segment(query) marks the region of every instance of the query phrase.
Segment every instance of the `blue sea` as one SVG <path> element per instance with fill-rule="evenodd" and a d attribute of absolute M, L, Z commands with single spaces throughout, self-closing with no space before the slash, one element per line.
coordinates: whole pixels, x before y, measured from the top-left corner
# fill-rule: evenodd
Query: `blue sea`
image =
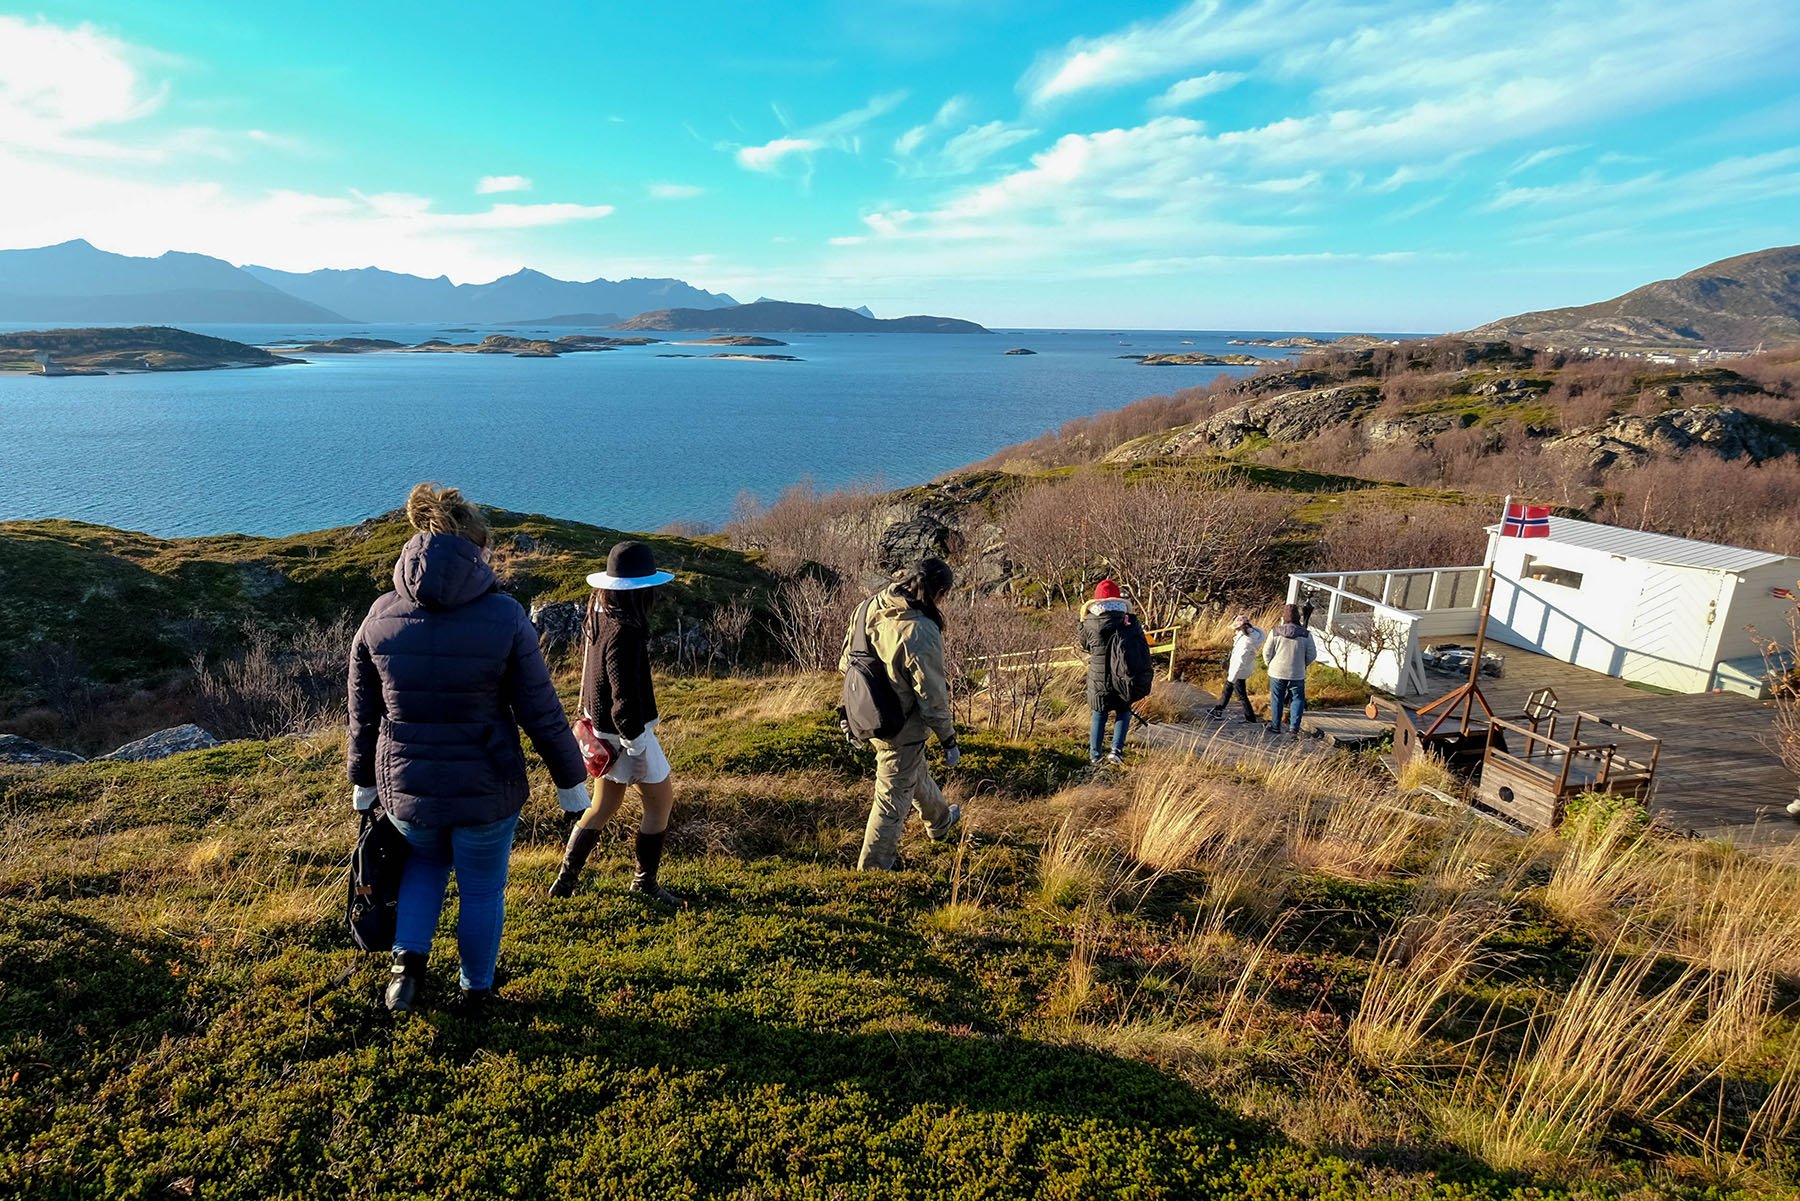
<path fill-rule="evenodd" d="M 794 363 L 659 358 L 664 353 L 709 354 L 726 348 L 661 345 L 542 359 L 468 355 L 384 354 L 312 357 L 304 366 L 60 379 L 0 374 L 0 519 L 62 517 L 171 536 L 235 532 L 273 535 L 346 524 L 398 507 L 410 485 L 425 478 L 455 484 L 482 503 L 632 529 L 722 522 L 745 491 L 768 499 L 805 478 L 824 488 L 865 481 L 896 487 L 922 482 L 1082 416 L 1249 368 L 1145 367 L 1120 355 L 1191 351 L 1283 356 L 1279 349 L 1228 346 L 1232 337 L 1276 336 L 1224 331 L 1009 330 L 986 335 L 782 334 Z M 345 336 L 472 342 L 491 332 L 535 333 L 529 328 L 226 326 L 195 325 L 195 331 L 260 345 Z M 1036 355 L 1007 356 L 1011 347 L 1030 347 Z"/>

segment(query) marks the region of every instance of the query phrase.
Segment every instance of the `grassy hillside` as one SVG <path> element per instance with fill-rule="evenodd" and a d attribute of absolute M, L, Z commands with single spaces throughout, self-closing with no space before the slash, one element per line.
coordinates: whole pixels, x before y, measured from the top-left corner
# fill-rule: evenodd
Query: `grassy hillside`
<path fill-rule="evenodd" d="M 196 653 L 215 658 L 240 650 L 248 627 L 279 641 L 306 623 L 356 622 L 378 593 L 388 589 L 397 553 L 414 531 L 395 513 L 354 526 L 273 538 L 232 535 L 168 540 L 73 521 L 0 521 L 0 719 L 55 700 L 56 690 L 89 683 L 109 686 L 115 704 L 180 679 Z M 764 604 L 771 578 L 743 554 L 704 541 L 623 533 L 580 523 L 490 509 L 495 535 L 495 567 L 508 591 L 528 605 L 535 600 L 586 599 L 585 574 L 602 567 L 609 547 L 624 537 L 640 537 L 679 577 L 655 615 L 660 629 L 672 629 L 678 621 L 694 624 L 717 604 L 733 597 Z"/>
<path fill-rule="evenodd" d="M 1791 1187 L 1800 1033 L 1794 1018 L 1800 879 L 1713 848 L 1662 844 L 1599 811 L 1558 840 L 1519 841 L 1449 820 L 1433 801 L 1396 795 L 1355 761 L 1144 762 L 1128 776 L 1092 777 L 1055 746 L 979 736 L 949 787 L 967 804 L 973 835 L 951 847 L 909 833 L 898 874 L 854 874 L 869 766 L 818 740 L 827 678 L 664 681 L 679 796 L 667 882 L 695 900 L 679 914 L 644 908 L 623 891 L 631 814 L 624 815 L 576 898 L 545 900 L 561 834 L 541 770 L 515 855 L 498 1011 L 477 1023 L 442 1007 L 455 982 L 449 921 L 434 956 L 429 1011 L 395 1025 L 375 1010 L 383 964 L 346 949 L 337 912 L 353 820 L 342 799 L 341 736 L 240 743 L 155 764 L 98 764 L 0 775 L 0 1193 L 59 1197 L 471 1196 L 1438 1197 L 1781 1196 Z"/>

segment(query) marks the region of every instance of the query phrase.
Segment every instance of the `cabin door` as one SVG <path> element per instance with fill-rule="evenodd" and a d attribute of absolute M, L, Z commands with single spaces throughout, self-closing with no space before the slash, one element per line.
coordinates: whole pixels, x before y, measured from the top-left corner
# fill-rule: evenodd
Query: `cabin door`
<path fill-rule="evenodd" d="M 1623 678 L 1681 692 L 1705 691 L 1710 677 L 1710 667 L 1703 662 L 1714 623 L 1721 617 L 1718 607 L 1723 577 L 1716 573 L 1652 565 L 1648 566 L 1633 615 L 1620 673 Z"/>

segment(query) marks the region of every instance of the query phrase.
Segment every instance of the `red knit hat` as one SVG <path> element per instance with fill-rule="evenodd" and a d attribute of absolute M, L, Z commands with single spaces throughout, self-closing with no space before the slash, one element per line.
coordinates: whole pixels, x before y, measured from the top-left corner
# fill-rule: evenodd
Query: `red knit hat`
<path fill-rule="evenodd" d="M 1094 591 L 1094 600 L 1109 600 L 1120 599 L 1122 594 L 1118 585 L 1109 578 L 1101 580 Z"/>

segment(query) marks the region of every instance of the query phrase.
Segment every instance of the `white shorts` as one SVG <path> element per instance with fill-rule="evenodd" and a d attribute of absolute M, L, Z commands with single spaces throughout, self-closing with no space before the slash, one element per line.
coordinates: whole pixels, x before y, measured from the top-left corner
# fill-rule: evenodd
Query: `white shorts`
<path fill-rule="evenodd" d="M 640 754 L 632 755 L 624 752 L 619 738 L 615 735 L 602 733 L 600 737 L 614 746 L 619 753 L 602 779 L 619 784 L 659 784 L 671 775 L 671 766 L 656 736 L 653 723 L 633 742 Z"/>

